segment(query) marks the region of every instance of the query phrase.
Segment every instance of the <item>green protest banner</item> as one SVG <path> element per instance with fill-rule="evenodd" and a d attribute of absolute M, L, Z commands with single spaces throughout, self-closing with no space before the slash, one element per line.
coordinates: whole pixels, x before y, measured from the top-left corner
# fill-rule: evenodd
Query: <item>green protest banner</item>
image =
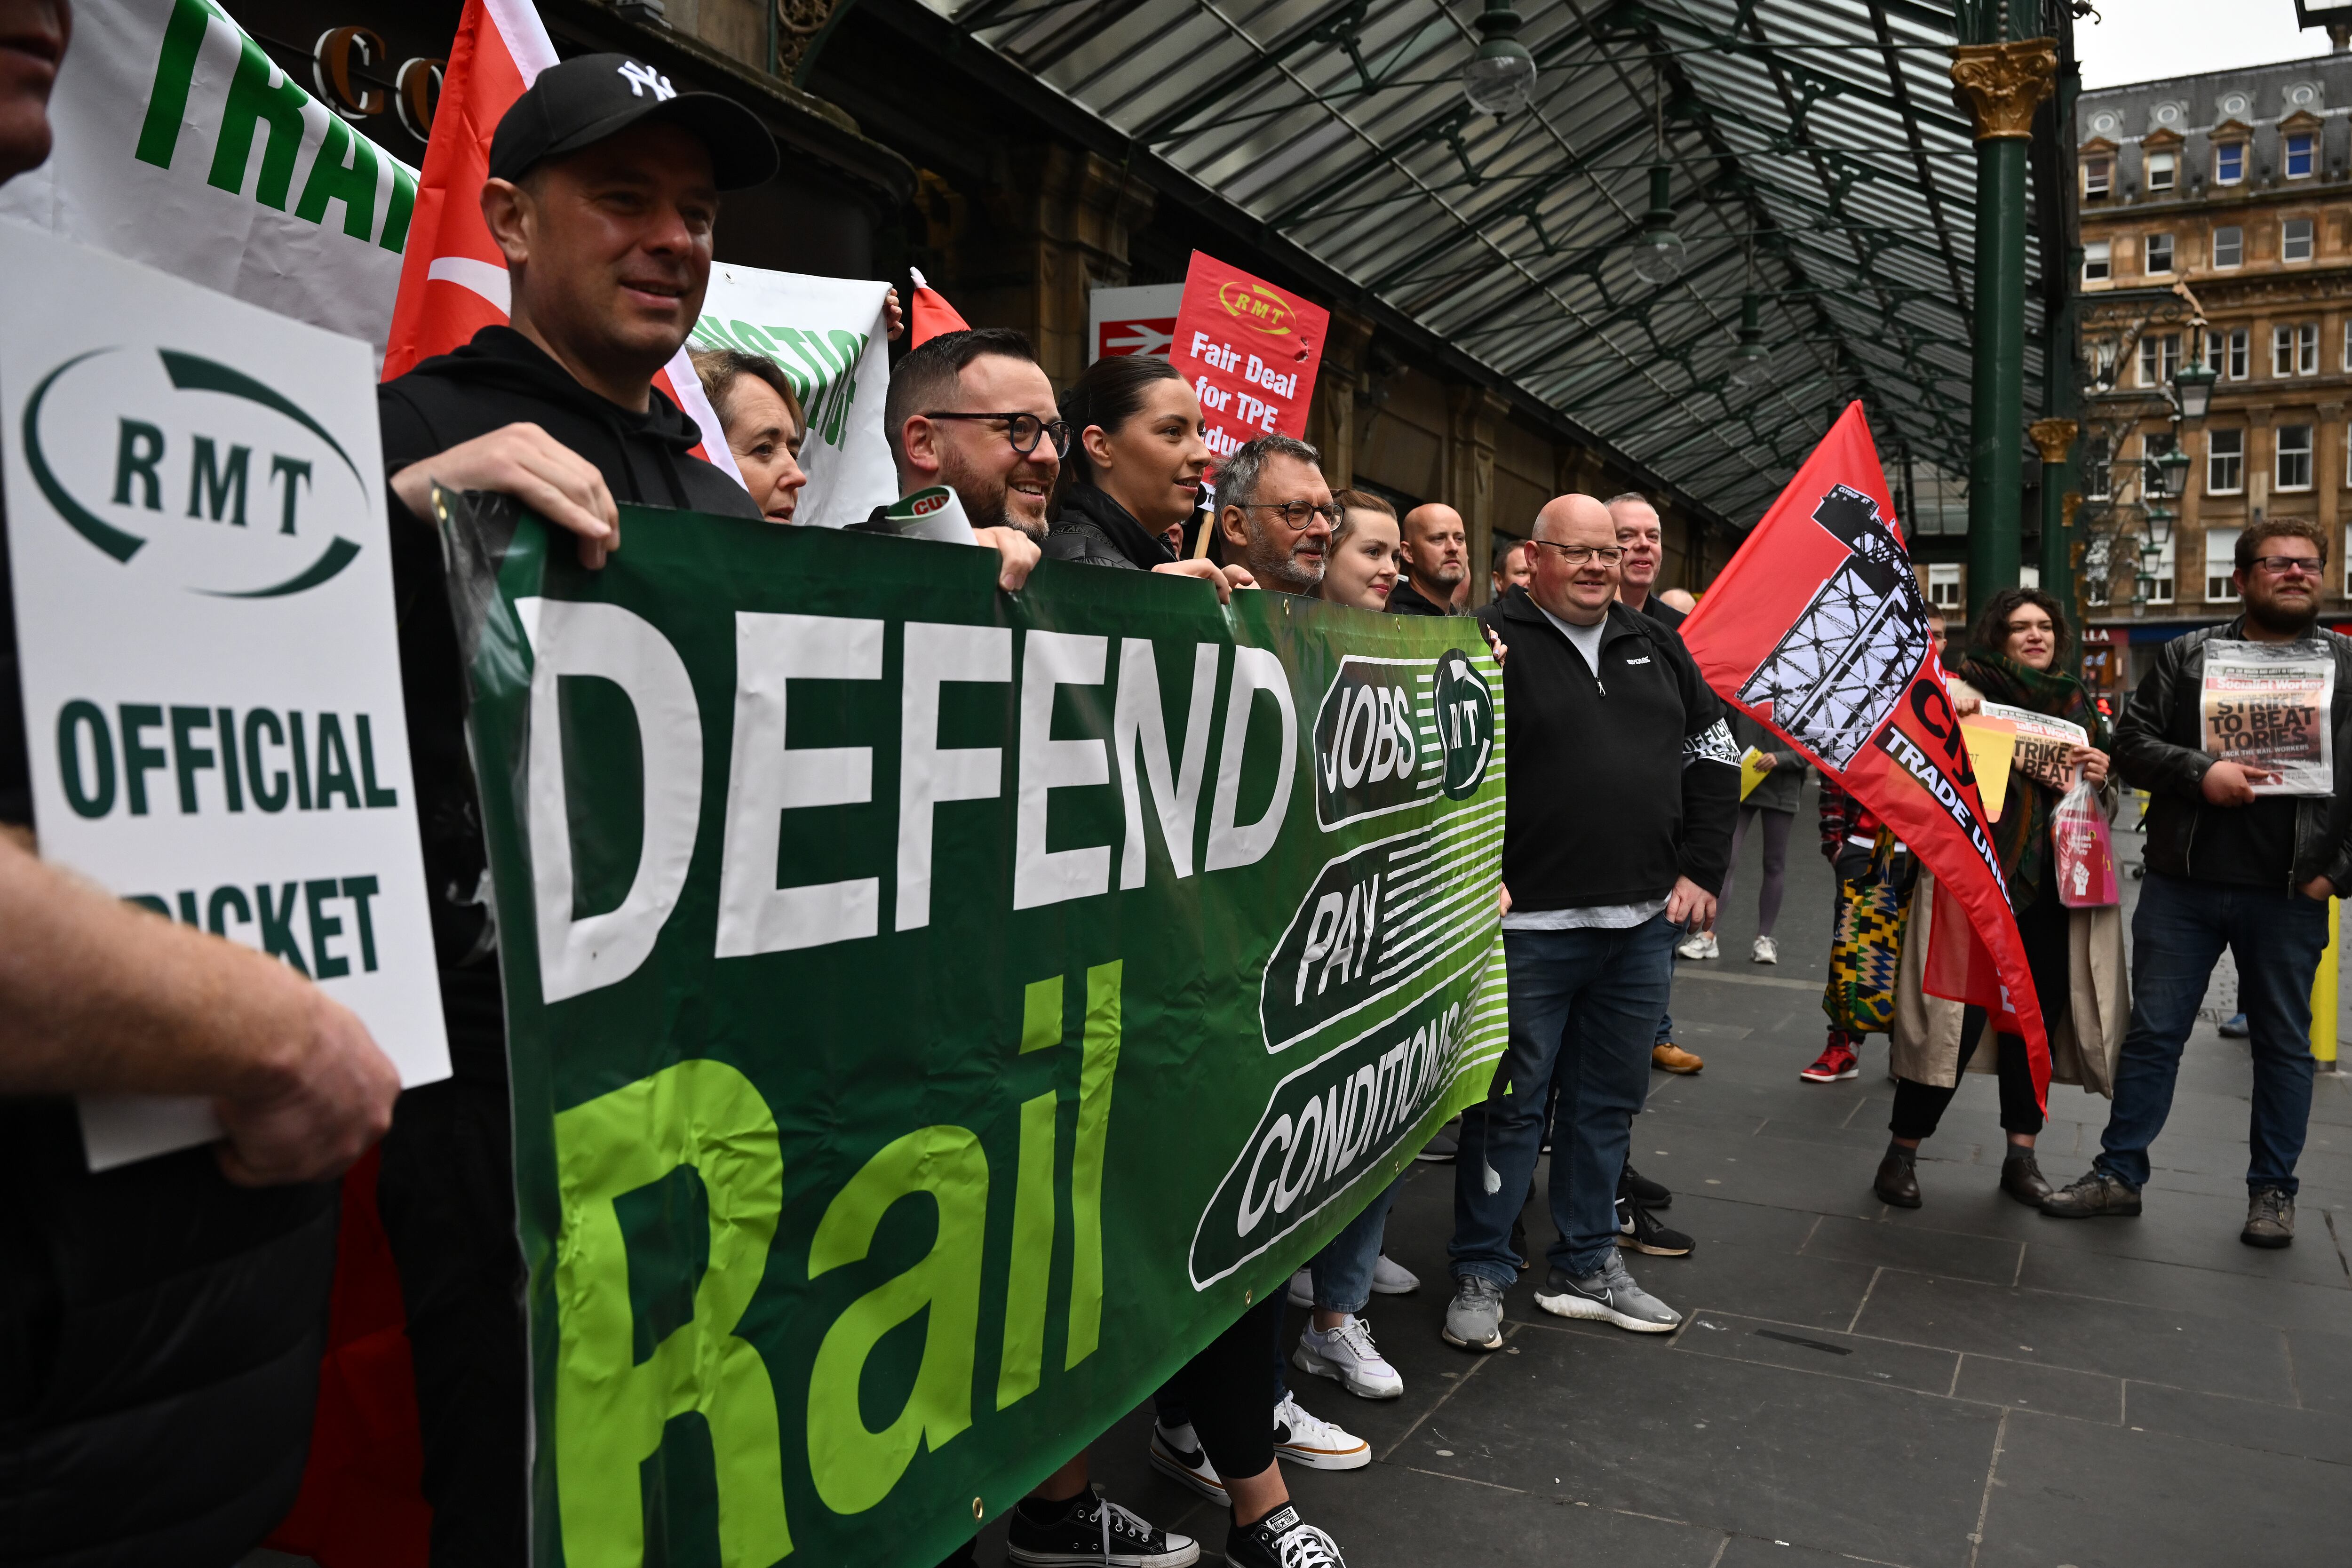
<path fill-rule="evenodd" d="M 1126 1412 L 1326 1243 L 1490 1077 L 1505 1037 L 1496 892 L 1504 805 L 1499 673 L 1472 621 L 1389 617 L 1246 591 L 1222 608 L 1203 585 L 1046 562 L 1019 596 L 998 593 L 989 550 L 623 509 L 625 548 L 598 574 L 506 505 L 444 496 L 507 987 L 521 1235 L 529 1265 L 536 1427 L 534 1563 L 593 1568 L 665 1562 L 761 1568 L 783 1559 L 927 1568 Z"/>

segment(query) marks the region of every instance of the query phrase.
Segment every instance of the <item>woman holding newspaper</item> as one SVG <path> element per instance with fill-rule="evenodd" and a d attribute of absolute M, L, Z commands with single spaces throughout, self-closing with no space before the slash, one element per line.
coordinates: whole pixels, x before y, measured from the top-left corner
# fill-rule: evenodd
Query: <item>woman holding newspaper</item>
<path fill-rule="evenodd" d="M 1955 689 L 1956 706 L 1971 721 L 1971 744 L 1998 852 L 2050 1037 L 2057 1078 L 2106 1085 L 2110 1031 L 2098 1020 L 2122 1016 L 2112 992 L 2120 986 L 2123 943 L 2118 910 L 2072 907 L 2062 894 L 2056 825 L 2067 795 L 2079 784 L 2102 792 L 2108 778 L 2107 725 L 2081 682 L 2057 666 L 2070 634 L 2057 602 L 2038 589 L 2020 587 L 1996 593 L 1974 627 Z M 1921 1206 L 1916 1152 L 1935 1131 L 1987 1027 L 1985 1009 L 1927 995 L 1921 985 L 1927 965 L 1933 880 L 1923 874 L 1913 896 L 1897 998 L 1892 1061 L 1897 1080 L 1887 1150 L 1874 1184 L 1880 1200 L 1899 1207 Z M 2024 1039 L 1998 1032 L 1994 1068 L 2000 1085 L 2000 1123 L 2008 1138 L 2000 1186 L 2017 1201 L 2035 1207 L 2051 1191 L 2034 1159 L 2034 1142 L 2044 1121 Z M 2071 973 L 2074 922 L 2089 926 L 2090 975 Z M 1993 773 L 1997 760 L 2008 775 L 2005 797 Z"/>

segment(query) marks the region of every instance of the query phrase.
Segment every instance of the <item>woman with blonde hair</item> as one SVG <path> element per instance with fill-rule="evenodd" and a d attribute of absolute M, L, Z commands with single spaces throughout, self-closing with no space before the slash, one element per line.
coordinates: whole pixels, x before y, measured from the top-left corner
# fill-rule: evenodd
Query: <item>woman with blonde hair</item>
<path fill-rule="evenodd" d="M 725 442 L 750 494 L 769 521 L 793 523 L 801 490 L 808 480 L 797 459 L 805 433 L 804 415 L 788 376 L 770 359 L 733 350 L 692 351 L 690 357 L 708 399 L 721 423 Z"/>

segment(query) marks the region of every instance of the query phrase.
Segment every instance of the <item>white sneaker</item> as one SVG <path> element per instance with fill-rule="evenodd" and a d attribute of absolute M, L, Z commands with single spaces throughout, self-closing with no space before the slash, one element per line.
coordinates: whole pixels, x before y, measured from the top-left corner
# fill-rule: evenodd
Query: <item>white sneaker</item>
<path fill-rule="evenodd" d="M 1150 1466 L 1208 1500 L 1222 1507 L 1229 1504 L 1228 1493 L 1189 1422 L 1171 1429 L 1155 1422 L 1149 1449 Z"/>
<path fill-rule="evenodd" d="M 1403 1380 L 1378 1352 L 1366 1321 L 1351 1315 L 1331 1331 L 1320 1331 L 1310 1325 L 1303 1331 L 1292 1362 L 1302 1373 L 1335 1379 L 1359 1396 L 1370 1399 L 1398 1398 L 1403 1391 Z"/>
<path fill-rule="evenodd" d="M 1676 945 L 1676 952 L 1683 958 L 1688 960 L 1699 960 L 1711 956 L 1710 948 L 1713 939 L 1707 932 L 1691 932 Z"/>
<path fill-rule="evenodd" d="M 1287 1393 L 1274 1411 L 1274 1444 L 1277 1458 L 1315 1469 L 1349 1470 L 1366 1467 L 1370 1461 L 1370 1444 L 1333 1424 L 1311 1415 L 1297 1405 L 1295 1395 Z"/>
<path fill-rule="evenodd" d="M 1751 963 L 1764 964 L 1777 964 L 1778 961 L 1776 942 L 1772 937 L 1759 935 L 1754 941 L 1751 956 Z"/>
<path fill-rule="evenodd" d="M 1421 1286 L 1418 1277 L 1381 1253 L 1376 1259 L 1370 1288 L 1375 1294 L 1402 1295 L 1413 1293 Z"/>
<path fill-rule="evenodd" d="M 1314 1305 L 1311 1271 L 1302 1267 L 1290 1279 L 1287 1289 L 1287 1303 L 1294 1307 L 1311 1310 Z M 1377 1281 L 1374 1288 L 1378 1289 Z"/>

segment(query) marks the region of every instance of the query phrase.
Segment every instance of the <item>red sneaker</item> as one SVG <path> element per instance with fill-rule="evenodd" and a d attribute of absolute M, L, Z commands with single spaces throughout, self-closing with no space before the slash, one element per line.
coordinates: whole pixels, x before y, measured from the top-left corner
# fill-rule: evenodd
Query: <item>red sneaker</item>
<path fill-rule="evenodd" d="M 1801 1077 L 1808 1081 L 1825 1083 L 1858 1078 L 1858 1056 L 1853 1048 L 1842 1043 L 1833 1042 L 1826 1046 L 1817 1059 L 1801 1072 Z"/>

